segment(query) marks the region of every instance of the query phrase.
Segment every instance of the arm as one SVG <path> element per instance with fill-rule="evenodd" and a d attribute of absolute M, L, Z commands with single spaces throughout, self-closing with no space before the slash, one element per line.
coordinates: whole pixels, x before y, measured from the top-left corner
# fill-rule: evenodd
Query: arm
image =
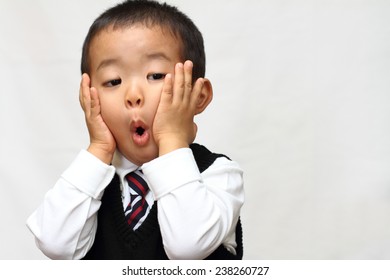
<path fill-rule="evenodd" d="M 43 202 L 33 214 L 27 219 L 27 226 L 34 235 L 38 248 L 47 256 L 52 259 L 80 259 L 86 254 L 93 244 L 96 228 L 97 212 L 101 204 L 100 200 L 104 190 L 114 176 L 115 171 L 114 167 L 106 165 L 86 151 L 81 151 L 74 161 L 62 175 L 53 188 L 48 191 Z"/>
<path fill-rule="evenodd" d="M 158 203 L 158 216 L 165 249 L 169 258 L 176 259 L 204 259 L 222 244 L 231 252 L 235 252 L 235 228 L 244 199 L 242 171 L 236 163 L 220 157 L 204 172 L 200 174 L 190 149 L 179 149 L 144 165 L 143 170 L 148 179 L 152 191 Z"/>
<path fill-rule="evenodd" d="M 99 98 L 96 89 L 90 86 L 90 79 L 88 75 L 84 74 L 81 81 L 79 99 L 84 112 L 90 138 L 90 144 L 88 148 L 88 152 L 82 151 L 73 163 L 63 174 L 53 188 L 47 193 L 43 203 L 28 219 L 27 225 L 35 236 L 37 245 L 48 257 L 56 259 L 78 259 L 83 257 L 93 244 L 96 228 L 97 212 L 101 204 L 100 199 L 104 189 L 114 176 L 115 171 L 113 167 L 108 166 L 112 159 L 116 146 L 115 140 L 104 121 L 101 115 Z"/>
<path fill-rule="evenodd" d="M 234 236 L 234 230 L 243 201 L 242 172 L 236 163 L 223 159 L 217 159 L 215 163 L 204 172 L 200 174 L 189 146 L 195 138 L 197 130 L 194 120 L 194 116 L 202 112 L 212 100 L 212 89 L 211 84 L 207 79 L 199 78 L 193 85 L 192 80 L 192 62 L 187 61 L 183 64 L 178 63 L 175 68 L 174 81 L 171 75 L 166 75 L 160 101 L 153 126 L 153 135 L 159 150 L 159 157 L 151 162 L 144 165 L 143 171 L 151 184 L 151 188 L 158 202 L 158 216 L 165 249 L 167 254 L 170 258 L 185 259 L 202 259 L 206 257 L 222 244 L 234 252 L 235 243 Z"/>

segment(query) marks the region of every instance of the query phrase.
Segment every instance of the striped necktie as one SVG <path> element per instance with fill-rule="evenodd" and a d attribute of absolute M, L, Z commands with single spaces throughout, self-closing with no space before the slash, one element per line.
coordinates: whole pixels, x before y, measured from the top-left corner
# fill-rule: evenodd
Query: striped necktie
<path fill-rule="evenodd" d="M 146 217 L 150 210 L 148 204 L 145 199 L 145 196 L 149 188 L 145 181 L 142 177 L 142 171 L 135 171 L 126 175 L 126 179 L 129 185 L 130 189 L 130 201 L 126 209 L 125 208 L 125 213 L 126 219 L 131 229 L 135 230 L 141 225 L 143 221 Z"/>

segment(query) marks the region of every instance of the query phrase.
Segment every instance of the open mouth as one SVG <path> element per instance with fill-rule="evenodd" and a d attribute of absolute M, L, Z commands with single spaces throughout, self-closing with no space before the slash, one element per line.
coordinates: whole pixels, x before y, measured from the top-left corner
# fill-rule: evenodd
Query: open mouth
<path fill-rule="evenodd" d="M 135 132 L 136 132 L 137 135 L 142 136 L 144 134 L 145 130 L 143 127 L 137 127 Z"/>
<path fill-rule="evenodd" d="M 150 136 L 149 128 L 148 127 L 144 122 L 140 121 L 135 121 L 131 124 L 132 138 L 135 145 L 142 147 L 140 146 L 145 146 L 149 142 Z"/>

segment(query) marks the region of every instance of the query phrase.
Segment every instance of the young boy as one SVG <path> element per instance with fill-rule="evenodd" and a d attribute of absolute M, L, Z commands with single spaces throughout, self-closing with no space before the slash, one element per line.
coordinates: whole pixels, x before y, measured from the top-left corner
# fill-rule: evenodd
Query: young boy
<path fill-rule="evenodd" d="M 83 73 L 80 88 L 80 102 L 83 109 L 90 137 L 88 150 L 82 150 L 54 186 L 46 195 L 43 204 L 28 218 L 27 225 L 35 236 L 37 245 L 48 258 L 62 259 L 241 259 L 243 254 L 241 225 L 239 219 L 240 209 L 244 200 L 242 171 L 238 164 L 219 154 L 212 153 L 202 146 L 193 143 L 197 130 L 193 116 L 202 112 L 212 100 L 212 85 L 205 77 L 205 59 L 202 35 L 190 19 L 174 7 L 152 1 L 126 1 L 108 10 L 94 21 L 84 42 L 81 67 Z"/>

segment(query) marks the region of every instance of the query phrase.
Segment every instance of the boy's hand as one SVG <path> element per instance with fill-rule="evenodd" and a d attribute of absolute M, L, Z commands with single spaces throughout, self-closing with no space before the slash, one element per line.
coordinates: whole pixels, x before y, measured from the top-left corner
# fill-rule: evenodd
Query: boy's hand
<path fill-rule="evenodd" d="M 204 80 L 199 78 L 192 88 L 192 73 L 193 65 L 191 61 L 186 61 L 184 64 L 180 63 L 176 64 L 175 71 L 174 82 L 171 74 L 167 74 L 165 78 L 159 105 L 155 117 L 153 127 L 153 133 L 154 139 L 159 149 L 159 156 L 163 155 L 177 149 L 187 147 L 194 141 L 197 131 L 197 127 L 193 120 L 196 113 L 196 106 L 199 95 L 203 88 Z"/>
<path fill-rule="evenodd" d="M 116 143 L 114 138 L 112 134 L 103 119 L 101 114 L 101 110 L 100 103 L 98 95 L 96 88 L 90 86 L 90 79 L 88 74 L 83 74 L 80 86 L 80 93 L 79 97 L 81 106 L 85 114 L 86 123 L 88 128 L 90 139 L 90 144 L 87 150 L 94 155 L 107 164 L 111 163 L 116 147 Z"/>

